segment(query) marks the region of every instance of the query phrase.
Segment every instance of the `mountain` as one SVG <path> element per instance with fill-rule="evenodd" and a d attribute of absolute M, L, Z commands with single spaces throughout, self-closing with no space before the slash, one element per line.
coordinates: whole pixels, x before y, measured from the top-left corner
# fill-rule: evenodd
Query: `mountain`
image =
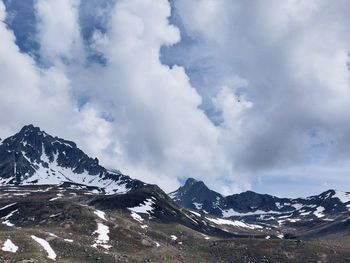
<path fill-rule="evenodd" d="M 184 185 L 174 192 L 170 193 L 169 195 L 175 202 L 184 207 L 191 209 L 203 211 L 216 216 L 221 216 L 221 212 L 220 207 L 222 203 L 223 199 L 222 195 L 216 192 L 209 189 L 202 181 L 198 181 L 192 178 L 188 178 Z"/>
<path fill-rule="evenodd" d="M 118 171 L 109 171 L 99 164 L 98 160 L 89 157 L 72 142 L 52 136 L 32 125 L 24 127 L 16 134 L 0 142 L 0 262 L 157 262 L 345 262 L 350 256 L 350 215 L 348 209 L 350 205 L 350 194 L 331 190 L 320 195 L 302 199 L 291 199 L 259 194 L 250 191 L 226 197 L 208 188 L 203 182 L 190 179 L 176 191 L 168 195 L 156 185 L 147 184 L 124 175 Z"/>
<path fill-rule="evenodd" d="M 210 215 L 222 218 L 235 219 L 250 223 L 262 225 L 275 228 L 281 231 L 287 230 L 297 235 L 315 235 L 320 234 L 333 233 L 341 229 L 337 224 L 343 225 L 350 217 L 350 193 L 333 190 L 329 190 L 317 195 L 304 198 L 280 198 L 275 196 L 247 191 L 242 193 L 225 196 L 209 189 L 203 182 L 190 178 L 186 182 L 183 186 L 169 195 L 175 202 L 189 209 L 197 211 L 205 215 Z M 329 227 L 334 230 L 325 230 Z"/>
<path fill-rule="evenodd" d="M 221 194 L 209 189 L 202 181 L 198 181 L 192 178 L 188 178 L 185 184 L 175 191 L 169 194 L 172 199 L 179 204 L 187 208 L 201 211 L 206 214 L 223 217 L 229 217 L 231 216 L 249 213 L 253 213 L 257 211 L 282 211 L 289 210 L 285 207 L 278 206 L 279 203 L 288 203 L 289 199 L 285 198 L 280 198 L 264 194 L 260 194 L 250 191 L 244 192 L 242 193 L 224 197 Z"/>
<path fill-rule="evenodd" d="M 138 180 L 132 179 L 128 176 L 124 175 L 118 171 L 110 171 L 101 166 L 97 158 L 91 158 L 78 148 L 74 142 L 69 141 L 56 137 L 52 136 L 32 125 L 26 125 L 18 133 L 0 142 L 0 185 L 45 185 L 52 184 L 56 185 L 64 183 L 79 184 L 96 187 L 100 191 L 104 191 L 108 193 L 117 193 L 126 192 L 132 189 L 140 187 L 145 184 Z"/>

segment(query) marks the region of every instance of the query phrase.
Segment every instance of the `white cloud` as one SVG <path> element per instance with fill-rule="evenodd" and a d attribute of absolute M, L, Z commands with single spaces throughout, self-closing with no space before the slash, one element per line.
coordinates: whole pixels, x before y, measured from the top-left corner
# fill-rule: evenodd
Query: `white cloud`
<path fill-rule="evenodd" d="M 166 190 L 173 190 L 181 177 L 195 177 L 226 193 L 250 188 L 250 178 L 254 175 L 274 174 L 288 170 L 296 173 L 297 167 L 306 170 L 307 162 L 331 169 L 333 160 L 346 160 L 350 153 L 348 145 L 350 128 L 349 105 L 350 100 L 348 60 L 349 42 L 349 8 L 347 2 L 341 0 L 331 5 L 325 0 L 305 1 L 290 0 L 286 1 L 271 0 L 254 2 L 221 0 L 175 1 L 176 10 L 183 21 L 184 28 L 192 39 L 191 46 L 181 43 L 179 29 L 169 24 L 170 4 L 165 0 L 119 0 L 113 5 L 109 2 L 96 8 L 96 16 L 103 21 L 103 26 L 92 27 L 92 33 L 85 42 L 81 35 L 80 1 L 61 0 L 57 1 L 37 0 L 35 6 L 37 21 L 37 40 L 40 45 L 39 54 L 45 67 L 39 66 L 35 59 L 19 51 L 13 33 L 4 25 L 5 9 L 0 1 L 0 90 L 3 95 L 0 99 L 0 136 L 8 135 L 27 123 L 32 122 L 53 134 L 73 140 L 91 155 L 99 157 L 104 165 L 114 168 L 118 168 L 134 177 L 162 186 Z M 177 48 L 181 62 L 190 73 L 188 77 L 183 67 L 163 65 L 160 61 L 160 50 L 163 45 Z M 87 48 L 102 54 L 107 59 L 104 65 L 85 61 Z M 202 110 L 201 106 L 214 111 L 220 122 L 214 124 Z M 204 80 L 195 88 L 190 85 L 190 77 Z M 82 98 L 88 102 L 79 108 Z M 94 11 L 84 10 L 90 15 Z"/>
<path fill-rule="evenodd" d="M 181 57 L 189 58 L 182 63 L 194 73 L 199 62 L 205 60 L 206 64 L 205 78 L 209 80 L 199 87 L 201 94 L 205 95 L 215 90 L 222 106 L 229 110 L 223 111 L 225 121 L 222 125 L 229 123 L 240 123 L 245 125 L 232 129 L 229 148 L 236 150 L 229 151 L 236 171 L 244 179 L 244 174 L 257 175 L 264 173 L 268 170 L 279 171 L 282 177 L 287 167 L 299 167 L 302 171 L 311 159 L 315 163 L 315 155 L 322 153 L 318 165 L 333 167 L 332 161 L 340 161 L 348 169 L 346 162 L 350 154 L 349 139 L 350 118 L 348 114 L 350 102 L 349 59 L 350 42 L 349 15 L 350 7 L 347 1 L 340 1 L 331 4 L 327 1 L 320 0 L 310 1 L 299 1 L 295 0 L 281 1 L 274 0 L 253 2 L 221 0 L 196 2 L 181 0 L 176 0 L 175 5 L 189 36 L 199 40 L 188 49 L 184 46 Z M 238 111 L 234 106 L 234 98 L 227 94 L 228 88 L 221 84 L 234 74 L 246 79 L 248 84 L 242 93 L 254 106 L 240 113 L 238 121 L 235 119 Z M 320 136 L 327 148 L 315 151 L 310 133 L 315 129 L 319 131 L 315 136 Z M 219 101 L 214 99 L 212 107 L 216 107 Z M 232 122 L 228 116 L 232 116 Z"/>
<path fill-rule="evenodd" d="M 2 1 L 0 4 L 0 20 L 2 23 L 5 19 L 6 15 L 6 13 L 5 7 Z"/>
<path fill-rule="evenodd" d="M 1 138 L 8 136 L 12 133 L 16 132 L 24 125 L 32 123 L 41 127 L 52 134 L 75 140 L 80 140 L 80 135 L 83 131 L 86 139 L 93 140 L 93 135 L 99 137 L 99 129 L 86 131 L 86 126 L 92 126 L 94 121 L 102 126 L 105 121 L 97 116 L 92 109 L 85 107 L 79 112 L 75 102 L 71 96 L 71 89 L 69 77 L 58 67 L 53 66 L 49 68 L 40 68 L 32 57 L 20 51 L 15 42 L 15 37 L 12 31 L 9 30 L 3 21 L 5 14 L 4 2 L 0 2 L 0 35 L 1 40 L 0 51 L 0 91 L 2 95 L 0 98 L 0 106 L 1 104 L 0 117 L 1 121 L 0 126 Z M 84 127 L 81 123 L 88 123 Z"/>
<path fill-rule="evenodd" d="M 188 77 L 182 68 L 177 66 L 170 68 L 160 63 L 159 52 L 162 45 L 171 45 L 179 41 L 179 30 L 173 26 L 169 25 L 170 7 L 168 2 L 164 0 L 157 1 L 146 0 L 142 1 L 118 1 L 112 13 L 108 29 L 104 36 L 99 35 L 98 39 L 103 39 L 103 44 L 98 47 L 108 60 L 106 65 L 82 70 L 81 75 L 76 78 L 74 85 L 80 87 L 80 91 L 85 94 L 89 94 L 91 104 L 98 108 L 113 119 L 112 128 L 113 143 L 108 150 L 114 159 L 110 159 L 109 166 L 117 163 L 119 168 L 133 176 L 152 183 L 156 183 L 167 190 L 173 190 L 177 183 L 177 177 L 187 177 L 191 176 L 200 177 L 204 175 L 208 180 L 215 181 L 218 171 L 229 173 L 231 168 L 224 165 L 225 157 L 221 154 L 218 140 L 219 132 L 199 107 L 202 99 L 190 84 Z"/>
<path fill-rule="evenodd" d="M 40 43 L 40 52 L 43 57 L 51 62 L 52 59 L 63 58 L 71 58 L 69 59 L 78 58 L 82 55 L 83 50 L 80 35 L 80 28 L 78 19 L 78 15 L 80 2 L 79 0 L 57 0 L 53 1 L 47 0 L 36 0 L 35 6 L 37 18 L 39 21 L 37 25 L 38 32 L 38 36 Z"/>
<path fill-rule="evenodd" d="M 73 140 L 92 156 L 98 156 L 104 164 L 112 168 L 117 168 L 135 177 L 151 183 L 156 183 L 168 191 L 177 186 L 179 177 L 202 177 L 211 182 L 216 182 L 218 174 L 225 174 L 227 179 L 232 170 L 230 163 L 222 153 L 219 142 L 220 131 L 199 108 L 202 101 L 195 89 L 190 85 L 188 77 L 182 67 L 175 66 L 170 68 L 159 61 L 161 45 L 172 45 L 180 40 L 179 30 L 168 22 L 170 7 L 166 0 L 150 0 L 134 1 L 118 1 L 111 12 L 106 32 L 96 30 L 90 44 L 107 58 L 106 65 L 92 64 L 87 67 L 82 60 L 76 59 L 76 54 L 71 50 L 83 48 L 73 43 L 81 43 L 76 7 L 76 2 L 65 2 L 53 3 L 45 1 L 37 1 L 36 6 L 39 32 L 38 40 L 41 47 L 39 51 L 45 62 L 49 62 L 49 68 L 39 68 L 33 58 L 19 51 L 12 33 L 2 25 L 10 46 L 5 48 L 14 65 L 12 69 L 9 64 L 3 65 L 9 77 L 8 83 L 2 81 L 5 97 L 12 105 L 9 109 L 12 113 L 11 131 L 28 122 L 32 122 L 53 134 Z M 78 110 L 76 101 L 72 94 L 88 96 L 88 102 Z M 70 11 L 69 22 L 59 26 L 62 13 Z M 20 103 L 19 110 L 13 106 L 13 101 Z M 10 97 L 13 85 L 16 96 Z M 17 78 L 20 73 L 30 75 Z M 13 48 L 13 54 L 8 53 Z"/>

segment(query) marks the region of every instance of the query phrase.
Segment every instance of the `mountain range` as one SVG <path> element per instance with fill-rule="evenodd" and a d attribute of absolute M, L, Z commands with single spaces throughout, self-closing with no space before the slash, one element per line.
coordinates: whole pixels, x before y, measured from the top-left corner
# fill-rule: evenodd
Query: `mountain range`
<path fill-rule="evenodd" d="M 208 188 L 203 182 L 190 178 L 177 190 L 168 195 L 156 185 L 149 184 L 130 177 L 117 170 L 109 170 L 100 165 L 98 159 L 89 157 L 73 142 L 52 136 L 32 125 L 26 125 L 17 133 L 0 142 L 0 262 L 210 262 L 343 262 L 350 257 L 350 211 L 350 193 L 329 190 L 319 195 L 302 198 L 283 198 L 249 191 L 228 196 L 224 196 Z"/>
<path fill-rule="evenodd" d="M 191 178 L 186 181 L 184 185 L 169 195 L 176 203 L 191 210 L 196 211 L 204 215 L 209 215 L 232 220 L 238 219 L 247 222 L 275 228 L 292 234 L 298 236 L 307 236 L 311 235 L 316 236 L 326 233 L 335 233 L 345 225 L 350 224 L 350 193 L 334 190 L 329 190 L 317 195 L 304 198 L 282 198 L 266 194 L 260 194 L 252 191 L 248 191 L 237 194 L 226 196 L 209 189 L 203 182 Z"/>

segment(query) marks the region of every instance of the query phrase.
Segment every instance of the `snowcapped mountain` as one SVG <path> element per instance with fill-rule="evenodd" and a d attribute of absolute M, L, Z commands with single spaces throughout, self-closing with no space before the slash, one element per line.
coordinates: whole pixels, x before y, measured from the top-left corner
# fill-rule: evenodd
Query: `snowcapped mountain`
<path fill-rule="evenodd" d="M 265 194 L 261 194 L 249 191 L 224 197 L 220 194 L 209 189 L 203 182 L 192 179 L 187 180 L 184 186 L 168 195 L 177 203 L 189 209 L 195 210 L 199 212 L 224 218 L 237 219 L 242 219 L 246 222 L 264 224 L 271 226 L 285 226 L 292 227 L 298 225 L 300 228 L 306 222 L 313 222 L 314 225 L 319 223 L 332 222 L 343 222 L 347 221 L 350 215 L 350 193 L 333 190 L 329 190 L 317 195 L 304 198 L 281 198 Z"/>
<path fill-rule="evenodd" d="M 91 158 L 78 148 L 74 142 L 69 141 L 52 136 L 32 125 L 28 125 L 23 127 L 18 133 L 0 142 L 0 185 L 43 185 L 78 184 L 100 188 L 107 193 L 117 193 L 126 192 L 130 190 L 144 185 L 144 183 L 122 174 L 118 171 L 110 171 L 101 166 L 97 158 Z"/>

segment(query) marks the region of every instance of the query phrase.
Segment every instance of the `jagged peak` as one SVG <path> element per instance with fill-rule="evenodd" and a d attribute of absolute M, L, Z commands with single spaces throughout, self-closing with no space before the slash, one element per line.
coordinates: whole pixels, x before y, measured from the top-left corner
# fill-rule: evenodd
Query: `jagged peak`
<path fill-rule="evenodd" d="M 34 124 L 29 124 L 24 126 L 23 126 L 20 131 L 15 135 L 17 135 L 25 137 L 27 136 L 34 135 L 41 136 L 39 135 L 48 136 L 48 134 L 44 131 L 42 131 L 39 127 L 32 125 Z"/>
<path fill-rule="evenodd" d="M 185 182 L 184 187 L 190 187 L 195 184 L 199 182 L 200 181 L 195 180 L 197 179 L 192 178 L 188 178 Z"/>
<path fill-rule="evenodd" d="M 3 141 L 10 141 L 12 142 L 26 144 L 25 142 L 29 140 L 33 141 L 33 140 L 37 141 L 39 137 L 39 141 L 45 144 L 47 143 L 51 144 L 55 144 L 57 143 L 66 145 L 67 147 L 76 148 L 77 146 L 74 142 L 60 138 L 59 137 L 50 135 L 40 128 L 33 125 L 33 124 L 30 124 L 23 126 L 19 132 L 8 138 Z"/>
<path fill-rule="evenodd" d="M 179 191 L 184 193 L 187 192 L 195 191 L 198 192 L 198 191 L 203 192 L 207 192 L 211 191 L 205 184 L 203 181 L 200 181 L 193 178 L 188 178 L 183 186 L 182 186 L 175 192 Z"/>
<path fill-rule="evenodd" d="M 27 124 L 29 125 L 24 125 L 21 129 L 19 133 L 27 132 L 29 131 L 33 131 L 40 132 L 41 131 L 39 127 L 37 127 L 32 124 Z"/>

